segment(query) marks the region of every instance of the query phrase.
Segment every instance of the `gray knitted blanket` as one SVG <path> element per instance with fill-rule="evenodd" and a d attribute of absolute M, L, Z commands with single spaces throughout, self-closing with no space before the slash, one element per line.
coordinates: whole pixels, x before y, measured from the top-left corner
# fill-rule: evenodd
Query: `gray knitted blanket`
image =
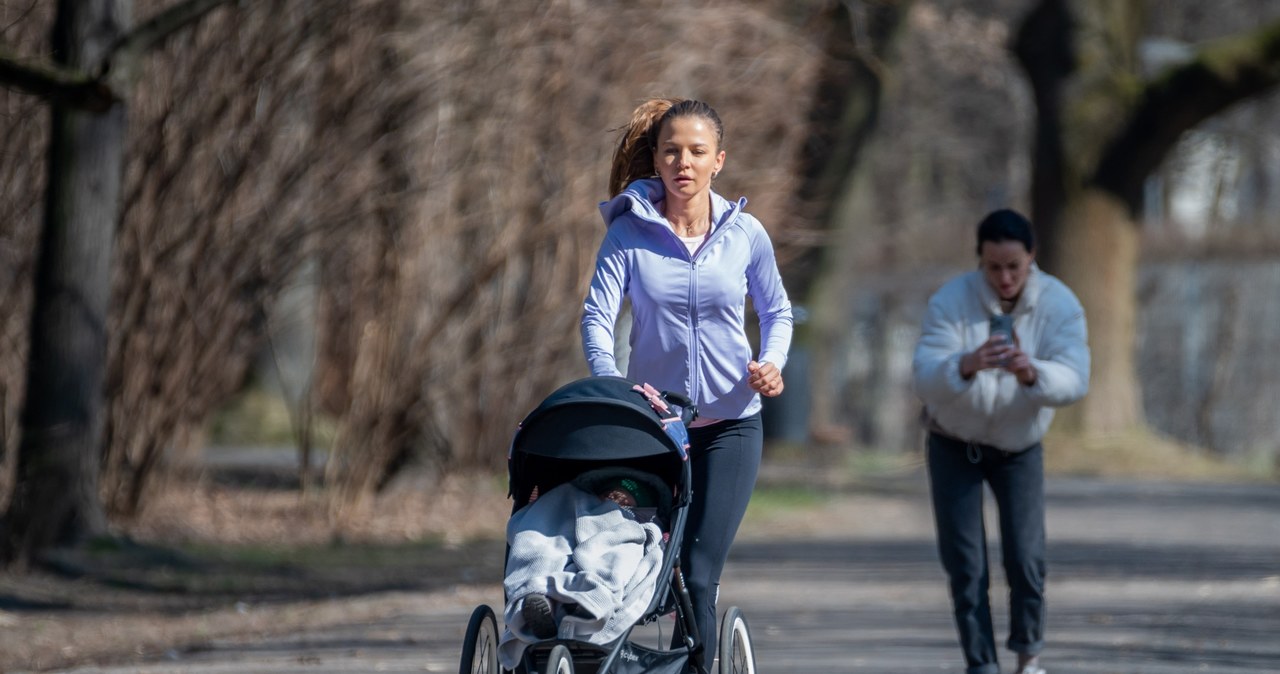
<path fill-rule="evenodd" d="M 520 610 L 524 597 L 532 593 L 542 593 L 552 601 L 559 624 L 559 638 L 602 644 L 615 640 L 642 615 L 654 595 L 662 559 L 662 530 L 654 523 L 642 524 L 620 506 L 567 483 L 554 488 L 514 514 L 508 522 L 507 541 L 510 545 L 504 589 L 508 602 L 504 612 L 505 630 L 499 646 L 499 660 L 506 669 L 514 669 L 532 635 L 526 630 Z"/>

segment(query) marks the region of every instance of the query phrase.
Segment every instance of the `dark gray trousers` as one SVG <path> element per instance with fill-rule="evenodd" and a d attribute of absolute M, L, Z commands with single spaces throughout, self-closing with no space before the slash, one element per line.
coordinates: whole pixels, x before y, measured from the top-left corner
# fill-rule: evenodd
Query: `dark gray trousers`
<path fill-rule="evenodd" d="M 1038 654 L 1044 646 L 1045 528 L 1043 449 L 1039 443 L 1021 452 L 1009 452 L 930 433 L 927 445 L 929 477 L 940 559 L 949 579 L 954 615 L 969 674 L 999 674 L 989 596 L 989 572 L 983 510 L 983 483 L 989 485 L 998 508 L 1003 565 L 1009 588 L 1010 635 L 1006 646 L 1015 653 Z"/>

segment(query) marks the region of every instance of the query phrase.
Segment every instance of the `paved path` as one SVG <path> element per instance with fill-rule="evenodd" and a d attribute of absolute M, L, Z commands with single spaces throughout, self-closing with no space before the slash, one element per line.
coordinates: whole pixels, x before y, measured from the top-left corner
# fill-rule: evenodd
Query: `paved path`
<path fill-rule="evenodd" d="M 1043 657 L 1052 674 L 1280 673 L 1280 488 L 1273 486 L 1174 485 L 1051 479 L 1049 485 L 1049 647 Z M 963 671 L 934 545 L 922 478 L 843 499 L 788 534 L 766 538 L 747 532 L 733 551 L 720 603 L 741 605 L 749 617 L 761 671 L 778 673 L 859 672 L 886 674 Z M 492 587 L 464 588 L 451 595 L 423 595 L 422 609 L 380 622 L 349 625 L 284 637 L 219 641 L 206 650 L 128 666 L 70 671 L 209 674 L 258 673 L 456 672 L 462 631 L 471 609 L 479 602 L 497 603 L 501 590 L 497 579 Z M 997 570 L 992 600 L 999 607 L 1006 592 Z M 997 612 L 998 630 L 1005 624 L 1003 610 Z"/>

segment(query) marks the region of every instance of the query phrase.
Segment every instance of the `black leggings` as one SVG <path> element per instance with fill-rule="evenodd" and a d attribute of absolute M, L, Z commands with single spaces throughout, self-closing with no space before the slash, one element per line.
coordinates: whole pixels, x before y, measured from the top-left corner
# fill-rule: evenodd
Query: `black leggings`
<path fill-rule="evenodd" d="M 695 620 L 704 649 L 704 663 L 710 669 L 717 648 L 716 609 L 720 577 L 732 543 L 746 510 L 757 476 L 762 456 L 763 436 L 761 418 L 758 413 L 745 419 L 727 420 L 707 426 L 690 429 L 692 493 L 682 547 L 681 565 L 694 607 Z"/>

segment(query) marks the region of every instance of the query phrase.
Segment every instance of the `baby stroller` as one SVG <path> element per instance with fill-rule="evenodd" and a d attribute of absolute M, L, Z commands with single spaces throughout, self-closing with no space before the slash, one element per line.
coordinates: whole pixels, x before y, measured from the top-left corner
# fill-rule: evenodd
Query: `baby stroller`
<path fill-rule="evenodd" d="M 687 425 L 697 415 L 688 397 L 663 391 L 618 377 L 590 377 L 569 383 L 551 394 L 521 422 L 509 449 L 510 494 L 517 510 L 529 503 L 535 488 L 543 493 L 582 474 L 606 466 L 633 469 L 652 475 L 671 491 L 663 521 L 669 525 L 655 592 L 641 618 L 626 629 L 622 636 L 607 644 L 554 638 L 530 643 L 512 674 L 637 674 L 643 672 L 667 674 L 707 673 L 712 663 L 702 663 L 701 635 L 697 634 L 692 605 L 680 568 L 679 552 L 691 494 Z M 500 633 L 494 611 L 486 604 L 475 607 L 466 630 L 460 665 L 460 674 L 509 674 L 499 666 L 497 651 Z M 756 666 L 747 620 L 737 606 L 724 610 L 720 622 L 718 674 L 754 674 Z M 684 642 L 681 648 L 650 647 L 630 641 L 632 629 L 672 614 Z"/>

